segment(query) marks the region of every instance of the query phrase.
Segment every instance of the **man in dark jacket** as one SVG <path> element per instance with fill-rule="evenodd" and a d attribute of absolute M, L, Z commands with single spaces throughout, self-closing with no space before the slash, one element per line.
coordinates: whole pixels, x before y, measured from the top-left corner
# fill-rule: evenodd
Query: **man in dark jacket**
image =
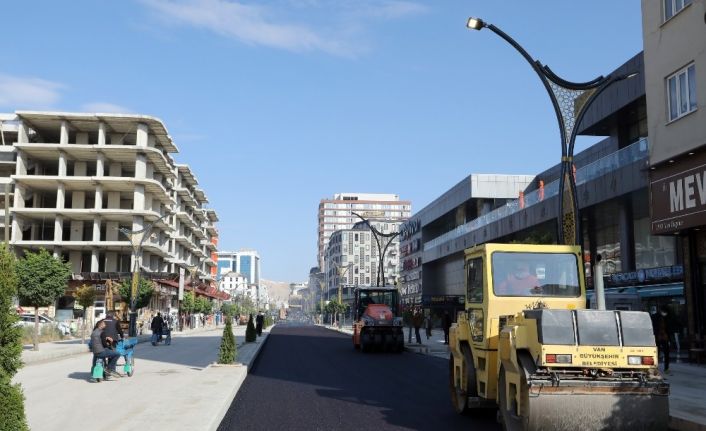
<path fill-rule="evenodd" d="M 155 317 L 152 320 L 151 324 L 152 336 L 151 342 L 153 346 L 156 346 L 157 342 L 159 342 L 162 336 L 162 330 L 164 322 L 161 316 L 160 312 L 159 311 Z"/>
<path fill-rule="evenodd" d="M 118 320 L 114 316 L 112 313 L 109 313 L 104 320 L 105 325 L 104 334 L 108 337 L 112 339 L 111 346 L 109 347 L 114 348 L 116 345 L 118 340 L 122 339 L 124 336 L 123 331 Z"/>
<path fill-rule="evenodd" d="M 421 344 L 422 343 L 420 333 L 420 329 L 423 323 L 423 316 L 420 310 L 418 308 L 414 313 L 412 320 L 415 331 L 415 335 L 417 343 L 417 344 Z"/>
<path fill-rule="evenodd" d="M 109 375 L 120 376 L 116 370 L 116 365 L 120 354 L 117 352 L 106 347 L 111 344 L 113 340 L 105 334 L 106 325 L 104 320 L 100 320 L 91 335 L 91 350 L 93 354 L 93 364 L 94 366 L 97 360 L 108 359 L 107 371 Z"/>
<path fill-rule="evenodd" d="M 264 317 L 261 311 L 260 311 L 256 317 L 256 332 L 259 337 L 260 335 L 261 337 L 263 328 L 264 322 Z"/>
<path fill-rule="evenodd" d="M 658 357 L 663 356 L 664 372 L 665 374 L 669 374 L 670 358 L 670 335 L 674 332 L 672 320 L 668 307 L 664 305 L 662 305 L 657 313 L 652 316 L 655 339 L 658 350 Z"/>

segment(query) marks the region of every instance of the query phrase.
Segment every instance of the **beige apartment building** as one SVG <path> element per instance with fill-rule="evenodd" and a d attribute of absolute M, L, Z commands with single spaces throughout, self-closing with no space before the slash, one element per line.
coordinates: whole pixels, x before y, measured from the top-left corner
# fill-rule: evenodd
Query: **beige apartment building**
<path fill-rule="evenodd" d="M 689 339 L 696 341 L 706 335 L 706 2 L 702 0 L 642 0 L 645 77 L 647 105 L 648 131 L 650 139 L 650 201 L 652 233 L 656 235 L 673 235 L 681 237 L 685 285 L 684 293 L 687 311 Z"/>
<path fill-rule="evenodd" d="M 178 151 L 163 122 L 151 116 L 137 115 L 19 111 L 2 117 L 4 144 L 0 153 L 0 172 L 5 174 L 3 180 L 12 184 L 10 244 L 17 253 L 44 248 L 70 263 L 74 275 L 71 287 L 89 280 L 102 288 L 107 280 L 123 278 L 134 266 L 131 243 L 120 229 L 136 231 L 152 224 L 151 234 L 143 243 L 141 265 L 143 273 L 174 275 L 183 267 L 188 275 L 196 267 L 199 278 L 209 280 L 215 272 L 216 262 L 212 257 L 216 250 L 216 212 L 204 207 L 209 202 L 189 166 L 175 163 L 171 155 Z"/>

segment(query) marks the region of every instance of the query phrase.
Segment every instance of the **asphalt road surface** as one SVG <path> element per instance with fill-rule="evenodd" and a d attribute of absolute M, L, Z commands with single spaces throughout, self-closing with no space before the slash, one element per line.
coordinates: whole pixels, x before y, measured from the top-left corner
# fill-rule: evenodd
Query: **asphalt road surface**
<path fill-rule="evenodd" d="M 488 411 L 477 417 L 458 416 L 452 409 L 448 391 L 448 362 L 444 359 L 412 353 L 364 353 L 354 350 L 349 336 L 313 325 L 278 325 L 272 331 L 256 362 L 219 427 L 219 431 L 236 430 L 438 430 L 472 429 L 476 431 L 501 429 L 495 420 L 495 411 Z"/>

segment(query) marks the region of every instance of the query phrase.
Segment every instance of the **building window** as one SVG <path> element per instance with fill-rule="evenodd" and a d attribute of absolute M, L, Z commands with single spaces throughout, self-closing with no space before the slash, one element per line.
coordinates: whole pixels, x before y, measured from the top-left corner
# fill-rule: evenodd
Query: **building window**
<path fill-rule="evenodd" d="M 691 0 L 663 0 L 665 22 L 671 18 L 692 2 Z"/>
<path fill-rule="evenodd" d="M 672 75 L 667 78 L 668 105 L 669 119 L 670 121 L 674 120 L 695 110 L 697 106 L 696 95 L 696 88 L 695 65 L 691 64 Z"/>

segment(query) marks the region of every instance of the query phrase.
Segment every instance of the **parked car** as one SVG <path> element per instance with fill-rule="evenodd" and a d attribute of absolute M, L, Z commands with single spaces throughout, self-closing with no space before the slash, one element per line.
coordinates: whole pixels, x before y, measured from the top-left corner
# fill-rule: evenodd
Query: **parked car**
<path fill-rule="evenodd" d="M 40 325 L 52 325 L 58 328 L 62 335 L 67 335 L 71 333 L 69 325 L 63 322 L 57 322 L 50 318 L 46 316 L 40 315 L 39 320 Z M 21 319 L 19 323 L 25 326 L 33 326 L 35 323 L 35 315 L 33 314 L 24 313 L 20 315 Z"/>

